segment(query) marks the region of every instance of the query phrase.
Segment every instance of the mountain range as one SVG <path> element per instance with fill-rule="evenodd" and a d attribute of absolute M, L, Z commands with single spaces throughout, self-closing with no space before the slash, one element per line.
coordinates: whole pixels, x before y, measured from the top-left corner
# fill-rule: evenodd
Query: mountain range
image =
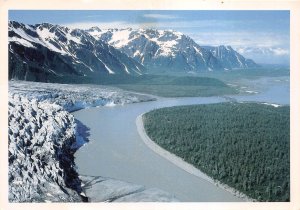
<path fill-rule="evenodd" d="M 240 54 L 234 50 L 229 46 L 220 46 L 216 47 L 200 46 L 191 38 L 179 32 L 171 30 L 141 29 L 110 29 L 102 30 L 98 27 L 94 27 L 86 31 L 98 40 L 101 40 L 113 46 L 144 65 L 150 69 L 164 69 L 184 71 L 203 71 L 239 69 L 258 67 L 256 63 L 250 59 L 246 59 Z"/>
<path fill-rule="evenodd" d="M 9 79 L 16 79 L 38 81 L 50 81 L 57 77 L 72 76 L 78 78 L 89 77 L 96 78 L 102 75 L 141 75 L 154 70 L 162 70 L 188 72 L 207 71 L 221 71 L 235 69 L 243 69 L 259 67 L 254 61 L 245 58 L 229 46 L 220 46 L 216 47 L 206 46 L 200 46 L 191 38 L 179 32 L 171 30 L 141 29 L 110 29 L 102 30 L 98 27 L 94 27 L 87 30 L 77 29 L 71 29 L 67 27 L 45 23 L 33 25 L 29 25 L 14 21 L 9 21 L 8 25 L 9 57 Z"/>

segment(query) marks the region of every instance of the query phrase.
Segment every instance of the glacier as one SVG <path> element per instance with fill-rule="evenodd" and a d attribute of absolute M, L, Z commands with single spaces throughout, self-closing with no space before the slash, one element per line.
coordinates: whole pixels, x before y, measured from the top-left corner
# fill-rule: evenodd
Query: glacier
<path fill-rule="evenodd" d="M 74 167 L 74 160 L 73 153 L 76 151 L 71 147 L 76 141 L 75 137 L 76 125 L 73 117 L 59 105 L 50 103 L 46 101 L 31 100 L 22 95 L 14 94 L 9 93 L 8 117 L 9 123 L 8 127 L 9 175 L 9 202 L 40 202 L 47 201 L 60 202 L 82 201 L 78 194 L 81 190 L 80 181 Z"/>
<path fill-rule="evenodd" d="M 84 133 L 88 129 L 73 117 L 71 112 L 79 109 L 97 106 L 107 106 L 155 100 L 152 96 L 128 92 L 115 88 L 93 85 L 72 85 L 45 83 L 18 81 L 9 81 L 8 116 L 8 128 L 9 196 L 9 202 L 16 202 L 122 202 L 155 201 L 177 201 L 176 198 L 168 193 L 158 189 L 153 188 L 147 189 L 142 186 L 118 180 L 102 177 L 80 176 L 76 171 L 76 167 L 74 161 L 74 152 L 87 142 Z"/>

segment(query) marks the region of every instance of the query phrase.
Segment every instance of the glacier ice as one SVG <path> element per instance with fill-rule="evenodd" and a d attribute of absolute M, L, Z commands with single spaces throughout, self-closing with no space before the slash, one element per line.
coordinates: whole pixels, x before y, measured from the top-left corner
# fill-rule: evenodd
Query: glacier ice
<path fill-rule="evenodd" d="M 152 100 L 156 99 L 150 96 L 125 91 L 115 88 L 93 85 L 71 85 L 17 81 L 9 81 L 9 88 L 8 115 L 9 123 L 8 127 L 9 195 L 9 202 L 79 202 L 83 201 L 96 202 L 128 202 L 157 201 L 164 202 L 177 201 L 175 197 L 164 191 L 153 188 L 148 189 L 143 186 L 109 178 L 85 176 L 80 176 L 76 171 L 76 167 L 74 161 L 74 154 L 78 148 L 87 142 L 88 128 L 72 116 L 71 111 L 93 106 L 109 106 L 119 104 L 133 103 Z"/>

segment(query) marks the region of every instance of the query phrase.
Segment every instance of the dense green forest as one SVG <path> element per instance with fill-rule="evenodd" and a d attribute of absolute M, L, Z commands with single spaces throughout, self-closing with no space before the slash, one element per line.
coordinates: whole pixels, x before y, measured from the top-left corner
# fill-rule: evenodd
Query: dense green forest
<path fill-rule="evenodd" d="M 218 104 L 183 106 L 158 109 L 147 113 L 143 117 L 145 129 L 150 138 L 167 150 L 181 157 L 186 161 L 192 164 L 213 178 L 227 184 L 251 197 L 261 201 L 289 201 L 290 196 L 290 151 L 289 147 L 290 133 L 290 106 L 275 107 L 268 105 L 253 103 L 220 103 Z"/>

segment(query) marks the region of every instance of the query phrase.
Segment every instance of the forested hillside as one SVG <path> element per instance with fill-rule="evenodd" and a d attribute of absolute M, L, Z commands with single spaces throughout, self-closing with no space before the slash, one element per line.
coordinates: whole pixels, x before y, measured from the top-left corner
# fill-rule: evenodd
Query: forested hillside
<path fill-rule="evenodd" d="M 161 146 L 192 164 L 213 178 L 231 186 L 251 197 L 261 201 L 289 201 L 290 189 L 290 117 L 290 106 L 276 107 L 254 103 L 219 103 L 219 104 L 185 106 L 157 109 L 147 113 L 143 117 L 145 129 L 150 138 Z"/>

